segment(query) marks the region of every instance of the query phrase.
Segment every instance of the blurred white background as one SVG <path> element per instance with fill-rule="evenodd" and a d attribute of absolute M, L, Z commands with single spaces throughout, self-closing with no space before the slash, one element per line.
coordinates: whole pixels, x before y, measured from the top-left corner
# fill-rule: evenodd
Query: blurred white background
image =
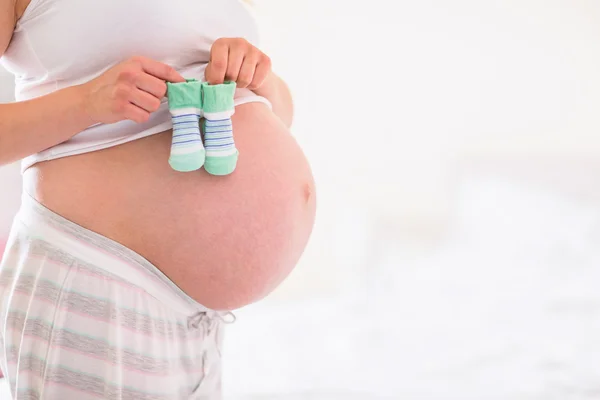
<path fill-rule="evenodd" d="M 301 264 L 281 288 L 264 302 L 238 311 L 238 322 L 229 329 L 226 345 L 225 389 L 230 399 L 314 399 L 557 400 L 600 399 L 600 112 L 600 3 L 596 0 L 423 0 L 417 1 L 255 0 L 256 12 L 264 31 L 264 49 L 272 56 L 277 71 L 288 81 L 296 96 L 297 120 L 294 131 L 312 163 L 318 184 L 319 210 L 314 234 Z M 20 188 L 18 166 L 0 167 L 0 237 L 8 232 L 10 220 L 18 205 Z M 0 73 L 0 101 L 10 101 L 12 90 L 10 78 Z"/>

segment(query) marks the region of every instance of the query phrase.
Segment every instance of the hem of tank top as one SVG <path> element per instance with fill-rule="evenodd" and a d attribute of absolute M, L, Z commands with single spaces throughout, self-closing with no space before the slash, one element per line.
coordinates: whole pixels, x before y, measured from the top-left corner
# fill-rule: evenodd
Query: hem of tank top
<path fill-rule="evenodd" d="M 147 129 L 136 134 L 102 143 L 91 145 L 87 147 L 81 147 L 75 150 L 54 153 L 50 150 L 50 155 L 40 158 L 34 158 L 35 155 L 24 158 L 21 163 L 21 174 L 34 165 L 41 162 L 83 154 L 118 146 L 127 143 L 157 134 L 163 132 L 172 128 L 172 121 L 169 120 Z M 242 96 L 234 100 L 235 107 L 250 103 L 261 103 L 266 105 L 272 109 L 272 106 L 269 100 L 261 96 L 255 95 L 251 96 Z"/>
<path fill-rule="evenodd" d="M 172 122 L 168 121 L 159 124 L 136 134 L 120 138 L 105 142 L 93 144 L 85 147 L 80 147 L 74 150 L 68 150 L 61 152 L 52 152 L 48 156 L 39 158 L 34 157 L 35 155 L 24 158 L 21 163 L 21 175 L 29 168 L 38 163 L 46 161 L 94 152 L 121 145 L 166 131 L 172 128 Z"/>

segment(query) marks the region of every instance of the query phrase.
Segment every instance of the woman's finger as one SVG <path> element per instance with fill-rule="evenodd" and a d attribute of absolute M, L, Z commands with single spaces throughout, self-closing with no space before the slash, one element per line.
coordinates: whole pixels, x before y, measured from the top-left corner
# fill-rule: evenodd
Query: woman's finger
<path fill-rule="evenodd" d="M 167 90 L 167 86 L 165 82 L 151 75 L 147 74 L 141 74 L 137 79 L 136 84 L 137 88 L 146 92 L 159 99 L 162 99 L 166 94 Z"/>
<path fill-rule="evenodd" d="M 125 113 L 126 118 L 137 123 L 143 123 L 149 121 L 150 113 L 144 110 L 133 104 L 129 103 L 125 108 Z"/>
<path fill-rule="evenodd" d="M 149 113 L 153 113 L 153 112 L 157 111 L 161 103 L 159 99 L 145 91 L 141 90 L 134 90 L 133 94 L 132 92 L 131 103 L 132 103 L 143 110 Z"/>
<path fill-rule="evenodd" d="M 253 77 L 251 81 L 247 87 L 252 90 L 260 88 L 264 83 L 268 77 L 271 71 L 271 66 L 270 62 L 259 62 L 254 73 Z"/>
<path fill-rule="evenodd" d="M 245 54 L 244 49 L 237 46 L 233 46 L 229 48 L 227 71 L 226 69 L 225 79 L 229 81 L 237 81 L 240 75 L 240 71 L 244 62 Z"/>
<path fill-rule="evenodd" d="M 243 63 L 240 69 L 239 75 L 236 81 L 238 88 L 245 88 L 249 86 L 252 82 L 254 78 L 255 73 L 257 66 L 255 60 L 250 58 L 246 58 Z"/>
<path fill-rule="evenodd" d="M 221 41 L 217 40 L 212 46 L 210 60 L 205 73 L 206 80 L 211 84 L 221 84 L 225 81 L 225 77 L 227 70 L 229 55 L 229 47 L 225 41 Z"/>
<path fill-rule="evenodd" d="M 130 62 L 140 66 L 143 71 L 147 73 L 165 81 L 177 83 L 180 82 L 185 82 L 185 79 L 172 67 L 163 63 L 144 57 L 138 56 L 132 58 Z"/>

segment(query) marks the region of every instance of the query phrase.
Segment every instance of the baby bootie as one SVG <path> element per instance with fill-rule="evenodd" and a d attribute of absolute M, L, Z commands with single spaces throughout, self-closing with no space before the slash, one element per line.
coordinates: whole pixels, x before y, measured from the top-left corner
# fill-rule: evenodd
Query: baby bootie
<path fill-rule="evenodd" d="M 179 83 L 167 83 L 168 90 L 167 93 L 169 104 L 169 109 L 172 117 L 173 127 L 173 135 L 169 163 L 174 170 L 182 172 L 188 172 L 200 169 L 203 165 L 205 161 L 205 149 L 202 142 L 199 123 L 202 112 L 202 82 L 190 79 L 185 82 Z"/>
<path fill-rule="evenodd" d="M 232 173 L 236 167 L 239 153 L 235 145 L 233 134 L 233 130 L 231 116 L 235 113 L 234 100 L 236 86 L 236 82 L 225 82 L 224 84 L 212 85 L 205 83 L 202 84 L 203 101 L 204 131 L 204 143 L 206 150 L 206 155 L 204 167 L 207 172 L 213 175 L 227 175 Z"/>

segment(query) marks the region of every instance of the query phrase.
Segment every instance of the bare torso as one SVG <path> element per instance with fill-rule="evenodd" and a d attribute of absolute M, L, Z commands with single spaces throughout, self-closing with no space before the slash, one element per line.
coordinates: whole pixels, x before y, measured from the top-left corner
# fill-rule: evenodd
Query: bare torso
<path fill-rule="evenodd" d="M 24 177 L 26 190 L 47 207 L 74 222 L 118 242 L 135 251 L 150 261 L 193 298 L 208 307 L 216 309 L 234 309 L 256 301 L 270 292 L 288 275 L 302 254 L 311 232 L 315 215 L 315 197 L 313 177 L 302 151 L 281 121 L 264 104 L 252 103 L 238 107 L 233 117 L 235 137 L 240 156 L 236 171 L 228 177 L 212 177 L 203 170 L 187 173 L 173 171 L 167 162 L 172 132 L 165 132 L 109 149 L 37 164 L 26 171 Z"/>

